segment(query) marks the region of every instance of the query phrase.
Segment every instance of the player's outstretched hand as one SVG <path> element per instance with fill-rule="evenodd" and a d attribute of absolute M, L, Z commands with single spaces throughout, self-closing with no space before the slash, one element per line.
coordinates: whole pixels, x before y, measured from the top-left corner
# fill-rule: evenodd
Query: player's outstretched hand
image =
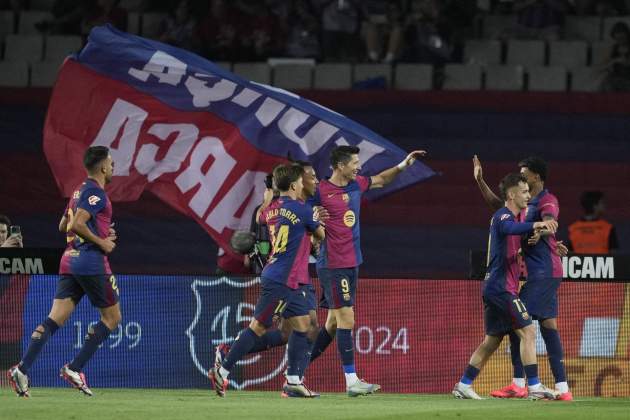
<path fill-rule="evenodd" d="M 556 233 L 558 226 L 558 222 L 554 220 L 545 220 L 547 221 L 543 221 L 534 223 L 534 229 L 537 230 L 547 230 L 552 233 Z"/>
<path fill-rule="evenodd" d="M 314 220 L 319 221 L 321 225 L 325 226 L 327 220 L 329 220 L 330 216 L 330 215 L 326 208 L 322 206 L 315 206 L 313 207 L 314 215 Z"/>
<path fill-rule="evenodd" d="M 115 242 L 108 238 L 105 239 L 104 238 L 100 245 L 101 248 L 105 254 L 110 254 L 114 250 L 116 246 Z"/>
<path fill-rule="evenodd" d="M 477 182 L 479 182 L 483 180 L 483 175 L 481 163 L 477 155 L 473 155 L 473 163 L 474 177 Z"/>
<path fill-rule="evenodd" d="M 534 231 L 534 234 L 530 237 L 528 239 L 528 245 L 533 246 L 537 244 L 541 237 L 541 235 L 540 231 Z"/>
<path fill-rule="evenodd" d="M 116 230 L 112 227 L 116 224 L 112 223 L 109 228 L 108 233 L 108 239 L 112 240 L 110 241 L 115 241 L 117 238 Z"/>
<path fill-rule="evenodd" d="M 568 253 L 568 249 L 566 245 L 564 245 L 563 241 L 557 241 L 556 244 L 557 244 L 556 253 L 561 257 L 563 257 L 567 255 Z"/>

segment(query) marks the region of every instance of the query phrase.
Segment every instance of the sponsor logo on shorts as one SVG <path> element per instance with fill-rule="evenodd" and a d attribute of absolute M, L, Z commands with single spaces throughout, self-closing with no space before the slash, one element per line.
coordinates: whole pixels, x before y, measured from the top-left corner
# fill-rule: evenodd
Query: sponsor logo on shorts
<path fill-rule="evenodd" d="M 528 312 L 524 312 L 520 315 L 522 315 L 522 317 L 524 320 L 528 320 L 529 319 L 529 315 Z"/>
<path fill-rule="evenodd" d="M 343 299 L 346 301 L 350 301 L 350 297 L 351 298 L 349 293 L 344 293 L 343 295 Z"/>

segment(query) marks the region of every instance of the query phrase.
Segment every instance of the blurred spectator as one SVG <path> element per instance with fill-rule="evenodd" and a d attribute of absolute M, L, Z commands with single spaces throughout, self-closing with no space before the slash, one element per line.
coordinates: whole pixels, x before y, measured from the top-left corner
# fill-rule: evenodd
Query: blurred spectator
<path fill-rule="evenodd" d="M 158 40 L 170 44 L 174 46 L 190 50 L 193 50 L 193 35 L 196 23 L 194 16 L 192 15 L 190 5 L 188 0 L 181 0 L 174 11 L 171 11 L 161 24 Z"/>
<path fill-rule="evenodd" d="M 359 35 L 361 19 L 361 8 L 359 0 L 315 0 L 315 4 L 321 17 L 322 27 L 322 47 L 323 57 L 325 61 L 348 61 L 353 62 L 358 61 L 361 55 L 362 46 Z"/>
<path fill-rule="evenodd" d="M 315 11 L 311 3 L 307 0 L 294 0 L 288 16 L 286 20 L 289 24 L 286 46 L 286 55 L 293 57 L 303 57 L 318 58 L 320 55 L 319 32 L 319 22 Z"/>
<path fill-rule="evenodd" d="M 406 20 L 404 24 L 404 33 L 405 45 L 400 59 L 405 62 L 417 62 L 437 64 L 442 64 L 450 60 L 452 51 L 452 47 L 448 41 L 446 31 L 450 31 L 450 27 L 444 24 L 445 21 L 440 22 L 441 16 L 441 3 L 436 0 L 411 0 L 406 14 Z"/>
<path fill-rule="evenodd" d="M 17 226 L 13 227 L 8 217 L 4 215 L 0 215 L 0 247 L 9 248 L 22 248 L 23 246 L 22 237 L 21 233 L 15 232 L 11 232 L 11 227 L 20 229 Z"/>
<path fill-rule="evenodd" d="M 240 37 L 239 31 L 242 18 L 237 9 L 223 0 L 211 0 L 209 3 L 209 9 L 207 15 L 198 24 L 195 30 L 195 40 L 197 44 L 194 48 L 207 58 L 216 61 L 242 61 L 242 55 L 239 49 L 240 45 L 238 41 Z"/>
<path fill-rule="evenodd" d="M 558 40 L 561 26 L 564 22 L 564 17 L 570 11 L 571 6 L 567 0 L 515 0 L 513 10 L 518 16 L 518 23 L 516 27 L 508 33 L 508 37 L 513 37 L 525 39 L 554 40 Z"/>
<path fill-rule="evenodd" d="M 95 5 L 94 0 L 55 0 L 52 7 L 51 12 L 53 16 L 53 20 L 40 22 L 35 25 L 38 30 L 45 33 L 56 34 L 60 34 L 77 35 L 81 34 L 81 26 L 82 22 L 89 14 Z"/>
<path fill-rule="evenodd" d="M 284 34 L 281 27 L 281 23 L 264 2 L 259 0 L 237 0 L 237 5 L 241 12 L 243 18 L 241 23 L 239 34 L 240 46 L 244 55 L 241 59 L 243 61 L 261 61 L 273 56 L 281 55 L 285 47 Z"/>
<path fill-rule="evenodd" d="M 604 194 L 600 191 L 587 191 L 582 194 L 580 201 L 584 211 L 584 215 L 581 220 L 576 221 L 569 226 L 569 249 L 578 254 L 606 254 L 619 247 L 616 232 L 614 226 L 610 223 L 602 218 L 604 214 L 605 210 Z"/>
<path fill-rule="evenodd" d="M 400 50 L 403 38 L 402 25 L 403 14 L 401 2 L 394 0 L 364 0 L 362 4 L 364 20 L 366 48 L 369 62 L 377 62 L 382 57 L 382 62 L 387 63 L 392 63 L 396 58 Z M 383 49 L 383 45 L 388 46 Z"/>
<path fill-rule="evenodd" d="M 216 275 L 220 276 L 227 275 L 250 275 L 249 264 L 249 259 L 247 255 L 240 255 L 233 253 L 226 252 L 223 248 L 219 248 L 217 255 L 217 264 Z"/>
<path fill-rule="evenodd" d="M 123 31 L 127 31 L 128 14 L 126 10 L 118 6 L 120 0 L 97 0 L 96 4 L 92 6 L 81 22 L 81 30 L 83 35 L 88 35 L 93 27 L 109 23 L 118 29 Z"/>
<path fill-rule="evenodd" d="M 630 29 L 626 23 L 622 22 L 618 22 L 612 27 L 610 35 L 613 39 L 614 43 L 611 48 L 604 63 L 600 65 L 604 77 L 601 88 L 603 91 L 614 92 L 630 91 Z"/>

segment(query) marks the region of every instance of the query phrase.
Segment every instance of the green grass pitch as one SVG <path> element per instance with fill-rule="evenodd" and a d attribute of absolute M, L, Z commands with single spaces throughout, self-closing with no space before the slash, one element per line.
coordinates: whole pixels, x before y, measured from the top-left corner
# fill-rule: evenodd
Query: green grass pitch
<path fill-rule="evenodd" d="M 492 399 L 482 401 L 456 400 L 449 395 L 377 394 L 364 397 L 350 398 L 343 394 L 323 394 L 319 399 L 282 399 L 278 392 L 229 391 L 225 399 L 220 399 L 210 390 L 94 389 L 95 397 L 86 397 L 71 388 L 32 388 L 30 399 L 18 398 L 9 388 L 1 388 L 0 393 L 0 419 L 51 420 L 94 420 L 223 419 L 301 420 L 306 419 L 448 419 L 518 420 L 551 419 L 630 420 L 630 399 L 577 398 L 571 403 L 560 402 Z"/>

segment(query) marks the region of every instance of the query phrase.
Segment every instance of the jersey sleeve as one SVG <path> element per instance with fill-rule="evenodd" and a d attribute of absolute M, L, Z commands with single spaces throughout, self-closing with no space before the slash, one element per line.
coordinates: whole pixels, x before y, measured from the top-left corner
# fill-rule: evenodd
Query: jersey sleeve
<path fill-rule="evenodd" d="M 77 207 L 83 209 L 89 213 L 92 217 L 96 217 L 96 215 L 104 209 L 107 203 L 107 197 L 104 190 L 96 188 L 91 188 L 83 191 L 80 197 L 78 202 Z"/>
<path fill-rule="evenodd" d="M 559 204 L 557 198 L 550 194 L 546 194 L 540 201 L 538 205 L 538 209 L 541 217 L 544 221 L 545 216 L 550 216 L 557 220 L 559 213 Z"/>
<path fill-rule="evenodd" d="M 371 183 L 371 177 L 368 177 L 357 175 L 356 180 L 359 186 L 360 191 L 363 193 L 370 189 Z"/>
<path fill-rule="evenodd" d="M 314 220 L 314 211 L 312 207 L 308 205 L 305 205 L 304 207 L 303 214 L 305 214 L 301 217 L 303 217 L 305 222 L 305 226 L 308 231 L 313 232 L 321 225 L 318 221 Z"/>
<path fill-rule="evenodd" d="M 317 187 L 314 196 L 309 198 L 306 202 L 306 203 L 312 207 L 318 206 L 322 206 L 321 201 L 320 187 L 318 185 Z"/>
<path fill-rule="evenodd" d="M 513 216 L 509 214 L 503 214 L 499 216 L 497 221 L 500 232 L 506 235 L 519 235 L 527 233 L 533 231 L 533 223 L 520 223 L 516 222 Z"/>

